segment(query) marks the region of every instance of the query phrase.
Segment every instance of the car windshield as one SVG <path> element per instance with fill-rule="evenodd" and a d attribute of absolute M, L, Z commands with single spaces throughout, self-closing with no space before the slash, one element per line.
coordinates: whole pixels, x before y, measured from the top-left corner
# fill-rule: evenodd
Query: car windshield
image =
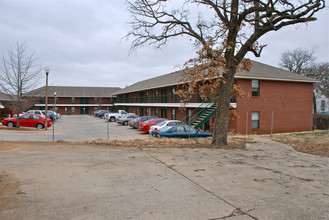
<path fill-rule="evenodd" d="M 191 133 L 197 133 L 197 130 L 194 128 L 190 126 L 185 126 L 184 125 L 186 132 Z"/>
<path fill-rule="evenodd" d="M 166 126 L 157 130 L 160 132 L 166 132 L 172 128 L 172 126 Z"/>
<path fill-rule="evenodd" d="M 161 126 L 165 125 L 167 121 L 163 121 L 159 123 L 158 122 L 157 126 Z"/>

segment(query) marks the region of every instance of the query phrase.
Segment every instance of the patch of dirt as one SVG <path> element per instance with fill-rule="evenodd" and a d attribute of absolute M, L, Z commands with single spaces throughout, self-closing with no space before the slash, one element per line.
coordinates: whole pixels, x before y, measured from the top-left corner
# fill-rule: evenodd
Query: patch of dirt
<path fill-rule="evenodd" d="M 19 185 L 18 181 L 12 178 L 7 174 L 3 172 L 0 172 L 0 210 L 3 209 L 11 204 L 15 203 L 17 199 L 17 195 L 21 193 L 19 189 Z"/>
<path fill-rule="evenodd" d="M 124 140 L 109 140 L 111 141 L 96 139 L 98 140 L 76 141 L 62 141 L 60 142 L 72 143 L 76 143 L 95 144 L 99 145 L 118 146 L 140 147 L 141 148 L 160 148 L 158 147 L 167 148 L 215 148 L 211 144 L 212 138 L 187 139 L 167 138 L 162 138 L 158 139 L 154 138 L 142 138 L 144 139 Z M 246 136 L 228 136 L 228 143 L 230 145 L 225 148 L 232 149 L 241 149 L 245 148 L 245 143 L 249 143 L 253 142 L 252 137 Z"/>

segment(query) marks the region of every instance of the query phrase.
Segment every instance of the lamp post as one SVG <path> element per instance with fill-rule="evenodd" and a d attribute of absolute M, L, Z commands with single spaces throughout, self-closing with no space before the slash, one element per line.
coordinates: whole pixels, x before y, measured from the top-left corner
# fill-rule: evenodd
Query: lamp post
<path fill-rule="evenodd" d="M 49 67 L 47 66 L 45 67 L 46 81 L 46 88 L 45 103 L 45 130 L 47 130 L 48 116 L 48 83 Z"/>

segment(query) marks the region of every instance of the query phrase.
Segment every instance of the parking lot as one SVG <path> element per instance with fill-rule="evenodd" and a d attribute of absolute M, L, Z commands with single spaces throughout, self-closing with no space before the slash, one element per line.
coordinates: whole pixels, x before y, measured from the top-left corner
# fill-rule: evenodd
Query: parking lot
<path fill-rule="evenodd" d="M 54 128 L 53 126 L 46 131 L 42 130 L 38 130 L 33 128 L 26 131 L 11 130 L 5 129 L 0 129 L 0 140 L 9 141 L 53 141 L 53 132 L 55 141 L 60 140 L 70 140 L 74 141 L 79 140 L 102 139 L 107 140 L 108 136 L 110 140 L 119 139 L 132 139 L 148 137 L 148 135 L 142 133 L 135 129 L 132 129 L 128 126 L 121 126 L 114 122 L 107 123 L 107 121 L 93 116 L 87 115 L 63 115 L 60 119 L 56 120 Z"/>
<path fill-rule="evenodd" d="M 261 139 L 247 145 L 247 149 L 233 150 L 198 148 L 156 148 L 114 147 L 90 144 L 47 142 L 0 142 L 0 219 L 146 219 L 171 219 L 202 220 L 216 219 L 239 220 L 264 219 L 283 220 L 287 219 L 306 220 L 314 219 L 321 220 L 329 219 L 328 207 L 329 203 L 329 173 L 329 158 L 296 152 L 290 146 L 265 139 Z"/>

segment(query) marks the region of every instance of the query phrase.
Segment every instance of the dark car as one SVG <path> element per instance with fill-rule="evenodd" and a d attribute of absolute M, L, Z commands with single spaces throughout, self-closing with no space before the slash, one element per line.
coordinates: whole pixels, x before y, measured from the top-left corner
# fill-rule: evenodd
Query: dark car
<path fill-rule="evenodd" d="M 49 117 L 51 120 L 52 121 L 56 120 L 55 116 L 52 112 L 48 110 L 47 113 Z M 41 110 L 42 113 L 45 114 L 45 110 Z"/>
<path fill-rule="evenodd" d="M 170 138 L 199 138 L 212 137 L 212 133 L 203 132 L 199 131 L 192 127 L 187 125 L 176 125 L 178 126 L 174 126 L 167 128 L 169 129 L 158 131 L 160 130 L 154 131 L 152 131 L 152 137 L 159 138 L 165 137 Z"/>
<path fill-rule="evenodd" d="M 135 122 L 132 127 L 136 129 L 139 127 L 139 123 L 141 123 L 151 119 L 158 118 L 157 116 L 143 116 L 141 117 L 136 119 Z"/>
<path fill-rule="evenodd" d="M 102 111 L 102 112 L 98 114 L 98 117 L 102 118 L 103 120 L 105 116 L 105 114 L 112 113 L 110 111 L 104 110 L 106 111 Z"/>
<path fill-rule="evenodd" d="M 99 117 L 103 117 L 101 116 L 105 114 L 104 113 L 108 112 L 105 110 L 98 110 L 100 111 L 95 111 L 94 116 Z"/>

